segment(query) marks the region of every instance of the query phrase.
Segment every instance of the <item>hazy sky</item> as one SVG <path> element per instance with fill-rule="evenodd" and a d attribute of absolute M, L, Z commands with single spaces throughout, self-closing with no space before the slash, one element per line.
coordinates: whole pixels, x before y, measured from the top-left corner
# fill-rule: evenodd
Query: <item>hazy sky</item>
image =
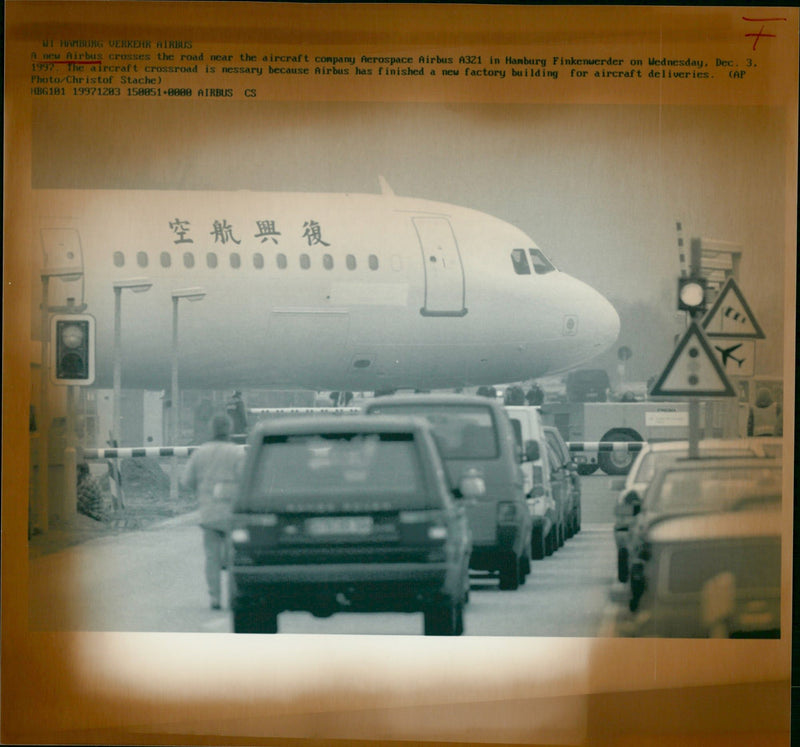
<path fill-rule="evenodd" d="M 625 105 L 518 105 L 232 102 L 80 102 L 38 101 L 34 111 L 33 187 L 46 188 L 202 189 L 284 191 L 378 192 L 378 175 L 384 175 L 397 194 L 439 200 L 475 208 L 512 222 L 530 235 L 561 269 L 587 282 L 619 304 L 653 303 L 667 326 L 675 321 L 675 279 L 679 271 L 675 219 L 683 221 L 685 239 L 699 235 L 743 244 L 741 285 L 768 339 L 758 344 L 757 369 L 763 373 L 780 370 L 783 306 L 784 183 L 783 118 L 780 111 L 757 107 L 668 107 Z M 652 341 L 653 330 L 633 329 L 624 317 L 620 344 L 631 344 L 635 354 L 650 344 L 643 375 L 672 341 Z"/>

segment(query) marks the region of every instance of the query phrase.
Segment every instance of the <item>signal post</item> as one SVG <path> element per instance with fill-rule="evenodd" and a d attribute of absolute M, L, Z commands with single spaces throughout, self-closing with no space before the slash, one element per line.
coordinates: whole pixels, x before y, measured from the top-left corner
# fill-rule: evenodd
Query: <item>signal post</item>
<path fill-rule="evenodd" d="M 689 326 L 677 345 L 670 359 L 650 392 L 652 396 L 679 396 L 688 398 L 689 418 L 689 458 L 699 458 L 700 412 L 700 398 L 735 396 L 735 391 L 711 346 L 699 322 L 706 312 L 706 282 L 701 273 L 701 239 L 693 238 L 691 242 L 691 262 L 689 275 L 678 278 L 678 309 L 688 312 L 690 320 Z"/>

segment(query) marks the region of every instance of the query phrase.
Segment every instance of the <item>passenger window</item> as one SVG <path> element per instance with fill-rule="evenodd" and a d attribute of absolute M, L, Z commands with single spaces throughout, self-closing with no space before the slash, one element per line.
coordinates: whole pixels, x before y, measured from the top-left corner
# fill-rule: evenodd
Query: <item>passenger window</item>
<path fill-rule="evenodd" d="M 147 267 L 148 263 L 148 256 L 146 252 L 141 252 L 141 251 L 137 253 L 137 264 L 143 268 Z"/>
<path fill-rule="evenodd" d="M 555 267 L 545 256 L 539 249 L 529 249 L 531 259 L 535 273 L 540 275 L 555 271 Z"/>
<path fill-rule="evenodd" d="M 304 253 L 301 254 L 299 259 L 300 261 L 300 265 L 302 269 L 310 269 L 310 258 L 308 254 Z"/>
<path fill-rule="evenodd" d="M 185 268 L 193 268 L 195 263 L 194 255 L 190 252 L 185 252 L 183 256 L 183 260 Z"/>
<path fill-rule="evenodd" d="M 124 254 L 119 251 L 115 251 L 113 257 L 113 262 L 116 267 L 124 267 Z"/>
<path fill-rule="evenodd" d="M 334 263 L 332 255 L 328 254 L 323 254 L 323 265 L 326 270 L 330 270 L 333 269 Z"/>
<path fill-rule="evenodd" d="M 368 260 L 369 269 L 374 271 L 378 269 L 379 263 L 378 257 L 374 254 L 370 254 Z"/>
<path fill-rule="evenodd" d="M 263 269 L 264 265 L 264 259 L 262 253 L 253 253 L 253 264 L 256 269 Z"/>
<path fill-rule="evenodd" d="M 279 269 L 286 269 L 287 265 L 287 259 L 285 254 L 279 253 L 276 257 L 276 262 Z"/>
<path fill-rule="evenodd" d="M 208 253 L 206 258 L 207 260 L 207 266 L 212 269 L 216 268 L 218 264 L 218 256 L 213 252 Z"/>
<path fill-rule="evenodd" d="M 162 252 L 160 256 L 160 263 L 162 267 L 167 268 L 171 267 L 171 255 L 167 252 Z"/>
<path fill-rule="evenodd" d="M 346 257 L 346 265 L 348 270 L 356 270 L 356 259 L 354 255 L 348 254 Z"/>
<path fill-rule="evenodd" d="M 229 260 L 231 268 L 238 269 L 241 265 L 241 255 L 235 252 L 231 252 Z"/>
<path fill-rule="evenodd" d="M 514 249 L 511 253 L 512 262 L 516 274 L 525 275 L 530 275 L 531 271 L 524 249 Z"/>

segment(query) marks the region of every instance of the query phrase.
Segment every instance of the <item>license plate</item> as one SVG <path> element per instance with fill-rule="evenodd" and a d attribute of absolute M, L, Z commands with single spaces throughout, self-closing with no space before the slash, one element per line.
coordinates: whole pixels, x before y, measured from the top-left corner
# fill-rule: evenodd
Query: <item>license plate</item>
<path fill-rule="evenodd" d="M 321 537 L 339 535 L 354 535 L 363 536 L 371 533 L 373 526 L 373 520 L 371 516 L 350 516 L 346 517 L 316 517 L 307 519 L 305 524 L 306 532 L 309 536 Z"/>

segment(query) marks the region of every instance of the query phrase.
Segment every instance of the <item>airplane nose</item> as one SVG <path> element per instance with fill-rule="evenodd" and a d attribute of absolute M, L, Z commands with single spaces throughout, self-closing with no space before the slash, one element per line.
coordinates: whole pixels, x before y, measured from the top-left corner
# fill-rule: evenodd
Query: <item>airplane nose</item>
<path fill-rule="evenodd" d="M 581 298 L 579 317 L 579 321 L 576 326 L 579 343 L 587 357 L 593 357 L 602 354 L 615 344 L 618 338 L 620 329 L 620 321 L 618 313 L 612 304 L 601 294 L 586 284 L 573 278 L 572 281 L 579 286 L 575 291 L 575 296 Z"/>
<path fill-rule="evenodd" d="M 597 292 L 592 307 L 591 325 L 594 329 L 594 334 L 599 353 L 604 352 L 616 343 L 620 330 L 620 319 L 615 307 L 603 296 Z"/>

